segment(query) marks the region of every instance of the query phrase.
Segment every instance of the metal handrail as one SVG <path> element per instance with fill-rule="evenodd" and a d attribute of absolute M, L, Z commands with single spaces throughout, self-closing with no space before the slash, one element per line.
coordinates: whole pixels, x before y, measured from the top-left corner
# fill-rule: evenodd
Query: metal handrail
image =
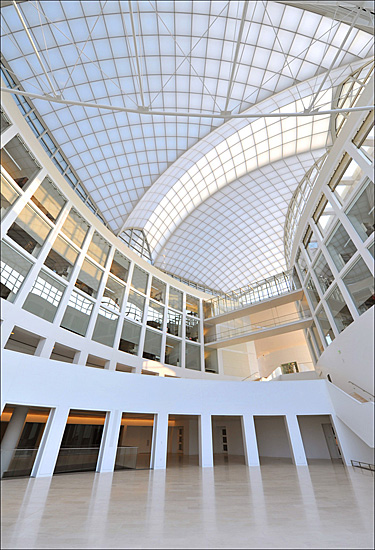
<path fill-rule="evenodd" d="M 302 310 L 300 311 L 296 312 L 263 321 L 261 325 L 259 324 L 251 324 L 240 327 L 230 329 L 217 335 L 216 334 L 205 337 L 205 343 L 209 343 L 248 333 L 255 332 L 260 330 L 282 325 L 288 322 L 290 322 L 307 319 L 311 318 L 311 314 L 310 310 Z M 284 319 L 292 317 L 289 321 Z"/>
<path fill-rule="evenodd" d="M 295 281 L 293 270 L 289 270 L 255 282 L 210 299 L 205 301 L 205 305 L 211 305 L 212 309 L 210 317 L 206 317 L 207 320 L 212 317 L 226 313 L 278 296 L 286 294 L 301 288 L 299 282 Z"/>
<path fill-rule="evenodd" d="M 358 388 L 365 393 L 369 395 L 373 398 L 375 399 L 375 396 L 366 390 L 362 388 L 357 384 L 353 383 L 355 382 L 349 381 L 347 382 Z"/>
<path fill-rule="evenodd" d="M 359 468 L 368 470 L 374 472 L 375 470 L 375 465 L 374 465 L 370 463 L 363 462 L 361 461 L 351 460 L 351 463 L 353 467 L 357 467 Z"/>

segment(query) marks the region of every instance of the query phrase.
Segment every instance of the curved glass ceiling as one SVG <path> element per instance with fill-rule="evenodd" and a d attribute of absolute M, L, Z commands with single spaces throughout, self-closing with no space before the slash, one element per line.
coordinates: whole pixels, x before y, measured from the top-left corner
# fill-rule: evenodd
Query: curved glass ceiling
<path fill-rule="evenodd" d="M 104 104 L 141 110 L 145 114 L 107 111 L 87 106 L 67 105 L 33 98 L 34 105 L 114 233 L 134 227 L 144 230 L 155 259 L 177 227 L 205 200 L 215 192 L 249 172 L 283 158 L 323 147 L 328 139 L 328 118 L 318 117 L 294 120 L 260 119 L 253 122 L 212 118 L 211 114 L 238 114 L 261 105 L 272 111 L 286 105 L 294 109 L 309 107 L 302 99 L 310 96 L 315 106 L 331 102 L 326 93 L 317 94 L 321 83 L 323 92 L 334 85 L 333 73 L 342 80 L 350 71 L 372 53 L 373 35 L 357 28 L 360 2 L 352 2 L 340 20 L 279 2 L 141 0 L 63 1 L 37 0 L 4 5 L 2 9 L 2 54 L 26 92 L 60 96 L 64 100 Z M 203 117 L 149 115 L 150 110 L 178 111 L 183 114 L 202 113 Z M 193 169 L 198 159 L 197 172 L 184 176 L 183 172 Z M 219 163 L 213 176 L 212 168 L 215 161 Z"/>

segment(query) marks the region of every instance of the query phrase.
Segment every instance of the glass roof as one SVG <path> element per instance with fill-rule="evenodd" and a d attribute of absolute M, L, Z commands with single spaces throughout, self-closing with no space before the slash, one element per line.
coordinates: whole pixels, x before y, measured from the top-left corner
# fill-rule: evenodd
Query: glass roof
<path fill-rule="evenodd" d="M 116 233 L 135 227 L 144 230 L 154 258 L 164 249 L 174 229 L 215 192 L 251 171 L 283 158 L 323 147 L 327 142 L 328 118 L 318 117 L 295 119 L 260 119 L 253 122 L 212 118 L 212 114 L 236 114 L 262 106 L 270 111 L 286 105 L 295 110 L 308 107 L 302 98 L 313 97 L 327 71 L 342 79 L 373 52 L 373 36 L 353 25 L 355 11 L 347 10 L 348 15 L 339 20 L 280 2 L 206 1 L 157 1 L 65 1 L 37 0 L 4 6 L 2 10 L 2 54 L 26 92 L 61 96 L 65 100 L 104 104 L 135 109 L 140 107 L 144 113 L 112 112 L 84 106 L 62 104 L 36 99 L 33 103 L 111 229 Z M 149 115 L 150 110 L 172 110 L 183 114 L 204 113 L 205 117 Z M 329 104 L 332 99 L 322 92 L 314 104 Z M 323 92 L 335 83 L 329 77 L 323 87 Z M 218 164 L 214 177 L 212 167 Z"/>
<path fill-rule="evenodd" d="M 202 281 L 226 292 L 243 285 L 247 281 L 255 281 L 277 273 L 286 269 L 283 240 L 285 215 L 294 190 L 306 171 L 325 150 L 317 149 L 287 159 L 283 159 L 247 174 L 218 192 L 195 209 L 190 215 L 174 232 L 158 256 L 155 265 L 172 273 L 179 273 L 182 277 L 194 279 L 198 283 Z"/>

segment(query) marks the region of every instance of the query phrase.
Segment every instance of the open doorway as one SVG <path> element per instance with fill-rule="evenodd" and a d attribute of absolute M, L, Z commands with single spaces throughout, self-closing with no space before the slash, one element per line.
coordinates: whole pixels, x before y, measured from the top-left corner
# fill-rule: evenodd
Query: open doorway
<path fill-rule="evenodd" d="M 192 465 L 199 466 L 199 451 L 198 428 L 198 416 L 194 415 L 173 415 L 169 415 L 168 428 L 167 466 L 168 467 Z"/>
<path fill-rule="evenodd" d="M 115 470 L 138 469 L 150 469 L 152 441 L 154 424 L 154 414 L 123 413 L 122 417 L 115 463 Z"/>
<path fill-rule="evenodd" d="M 97 463 L 106 415 L 106 412 L 97 411 L 75 410 L 71 408 L 67 421 L 55 467 L 54 473 L 66 473 L 88 471 L 95 471 Z"/>
<path fill-rule="evenodd" d="M 245 458 L 241 416 L 212 416 L 213 451 L 214 465 L 227 464 L 227 463 L 236 464 L 245 464 Z"/>
<path fill-rule="evenodd" d="M 259 455 L 260 464 L 285 463 L 292 464 L 292 453 L 288 437 L 284 416 L 255 416 L 254 419 Z"/>
<path fill-rule="evenodd" d="M 1 416 L 1 477 L 6 478 L 26 476 L 30 476 L 48 418 L 50 412 L 50 408 L 40 408 L 14 405 L 7 405 L 4 410 Z"/>
<path fill-rule="evenodd" d="M 338 463 L 342 463 L 342 459 L 341 452 L 335 431 L 331 419 L 330 415 L 298 415 L 298 421 L 302 439 L 308 464 L 315 463 L 319 461 L 327 460 Z"/>

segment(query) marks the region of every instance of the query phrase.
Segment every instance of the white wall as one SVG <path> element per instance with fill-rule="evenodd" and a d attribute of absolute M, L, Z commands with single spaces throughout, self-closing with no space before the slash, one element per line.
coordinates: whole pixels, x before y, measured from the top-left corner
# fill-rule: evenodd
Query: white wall
<path fill-rule="evenodd" d="M 356 392 L 369 400 L 369 396 L 358 388 L 348 383 L 350 381 L 373 394 L 374 392 L 374 312 L 371 308 L 363 314 L 337 337 L 322 354 L 319 359 L 317 365 L 317 369 L 325 379 L 329 373 L 333 383 L 349 394 Z"/>
<path fill-rule="evenodd" d="M 108 439 L 108 445 L 117 447 L 118 430 L 122 412 L 134 413 L 157 414 L 163 419 L 169 414 L 182 415 L 198 415 L 204 419 L 204 434 L 212 433 L 210 415 L 225 416 L 287 416 L 291 418 L 301 415 L 336 415 L 328 388 L 330 384 L 325 380 L 287 381 L 282 383 L 217 381 L 177 379 L 147 376 L 135 376 L 131 374 L 54 361 L 44 358 L 19 354 L 15 352 L 4 350 L 2 365 L 2 410 L 5 404 L 22 405 L 52 408 L 51 420 L 46 431 L 46 441 L 52 438 L 53 442 L 43 448 L 47 458 L 43 460 L 43 475 L 48 475 L 49 470 L 44 464 L 48 464 L 48 453 L 54 454 L 59 440 L 58 432 L 64 432 L 68 409 L 107 411 L 114 420 L 110 427 L 113 431 Z M 269 425 L 266 420 L 262 423 L 270 429 L 271 436 L 264 445 L 260 439 L 260 454 L 266 452 L 268 456 L 290 456 L 285 429 L 283 439 L 275 446 L 275 437 L 280 437 L 280 425 L 271 420 Z M 345 457 L 349 461 L 357 458 L 354 442 L 347 443 L 349 436 L 341 444 L 347 451 Z M 164 420 L 160 424 L 160 438 L 164 438 L 163 433 Z M 340 440 L 340 429 L 336 425 L 337 434 Z M 209 424 L 210 430 L 205 429 Z"/>
<path fill-rule="evenodd" d="M 291 451 L 286 430 L 285 421 L 283 416 L 272 416 L 268 417 L 255 417 L 255 427 L 257 437 L 259 456 L 262 457 L 292 458 Z"/>
<path fill-rule="evenodd" d="M 307 459 L 326 459 L 330 460 L 330 456 L 323 430 L 322 425 L 323 424 L 331 423 L 330 417 L 325 415 L 325 416 L 318 415 L 316 416 L 298 416 L 298 420 L 300 428 L 306 456 Z"/>

